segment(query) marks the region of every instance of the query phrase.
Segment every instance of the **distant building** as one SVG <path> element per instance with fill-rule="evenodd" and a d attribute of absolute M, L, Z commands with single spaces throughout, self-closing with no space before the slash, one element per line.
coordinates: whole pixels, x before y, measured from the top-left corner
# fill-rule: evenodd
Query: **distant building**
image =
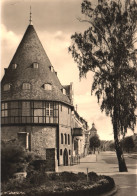
<path fill-rule="evenodd" d="M 5 74 L 1 83 L 1 134 L 2 140 L 8 141 L 17 138 L 27 150 L 32 151 L 41 156 L 43 160 L 47 160 L 48 164 L 51 168 L 48 170 L 55 170 L 57 165 L 69 165 L 70 157 L 74 155 L 80 155 L 85 153 L 85 132 L 87 129 L 87 122 L 81 118 L 74 109 L 73 102 L 73 84 L 62 86 L 52 65 L 38 37 L 30 17 L 30 23 L 10 63 L 9 67 L 5 69 Z"/>
<path fill-rule="evenodd" d="M 97 129 L 95 128 L 95 124 L 93 122 L 92 127 L 89 131 L 89 137 L 91 137 L 95 135 L 97 135 Z"/>

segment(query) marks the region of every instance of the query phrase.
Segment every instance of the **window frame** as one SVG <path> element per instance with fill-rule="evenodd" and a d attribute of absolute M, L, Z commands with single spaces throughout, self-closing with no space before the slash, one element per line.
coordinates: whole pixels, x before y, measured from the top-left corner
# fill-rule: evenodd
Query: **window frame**
<path fill-rule="evenodd" d="M 22 85 L 22 89 L 25 90 L 30 90 L 31 88 L 31 84 L 26 82 L 25 81 Z"/>

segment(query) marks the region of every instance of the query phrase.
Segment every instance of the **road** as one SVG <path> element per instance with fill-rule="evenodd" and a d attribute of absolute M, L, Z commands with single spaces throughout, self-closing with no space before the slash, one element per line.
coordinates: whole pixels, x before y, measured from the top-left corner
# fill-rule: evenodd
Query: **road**
<path fill-rule="evenodd" d="M 115 152 L 101 152 L 100 154 L 92 155 L 88 155 L 88 156 L 83 158 L 80 160 L 80 164 L 72 166 L 60 166 L 59 168 L 59 172 L 64 171 L 80 172 L 84 172 L 86 173 L 88 167 L 88 172 L 93 171 L 101 175 L 107 175 L 113 177 L 113 179 L 114 179 L 118 189 L 117 193 L 114 195 L 119 196 L 137 196 L 137 159 L 133 158 L 127 154 L 124 155 L 128 169 L 128 172 L 124 172 L 120 173 L 118 168 L 118 164 Z"/>

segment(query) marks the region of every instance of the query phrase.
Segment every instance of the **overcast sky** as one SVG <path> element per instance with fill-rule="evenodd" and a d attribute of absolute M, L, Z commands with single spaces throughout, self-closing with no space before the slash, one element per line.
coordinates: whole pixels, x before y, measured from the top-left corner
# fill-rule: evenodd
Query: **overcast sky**
<path fill-rule="evenodd" d="M 88 121 L 89 128 L 91 128 L 93 121 L 98 132 L 100 139 L 108 140 L 113 138 L 113 133 L 111 121 L 110 117 L 106 117 L 105 113 L 101 113 L 99 104 L 98 106 L 96 96 L 91 96 L 91 86 L 93 79 L 93 74 L 91 73 L 88 74 L 86 79 L 79 80 L 79 74 L 78 70 L 77 65 L 72 58 L 71 54 L 68 53 L 68 48 L 71 43 L 71 35 L 77 32 L 83 32 L 87 28 L 87 24 L 81 23 L 76 19 L 79 17 L 83 17 L 81 14 L 81 4 L 82 0 L 16 0 L 1 0 L 1 49 L 1 63 L 2 67 L 1 72 L 1 78 L 4 73 L 4 68 L 8 67 L 11 60 L 16 50 L 29 23 L 29 19 L 30 3 L 32 8 L 32 16 L 33 24 L 37 33 L 48 56 L 54 68 L 58 73 L 58 76 L 63 86 L 73 81 L 74 87 L 74 105 L 78 104 L 78 112 L 84 119 Z M 94 3 L 94 0 L 91 1 Z"/>

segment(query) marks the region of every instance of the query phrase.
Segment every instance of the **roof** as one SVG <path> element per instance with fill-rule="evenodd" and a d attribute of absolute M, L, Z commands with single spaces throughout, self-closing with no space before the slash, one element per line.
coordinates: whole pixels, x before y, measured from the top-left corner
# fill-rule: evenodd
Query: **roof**
<path fill-rule="evenodd" d="M 24 35 L 22 40 L 19 45 L 12 60 L 11 61 L 9 67 L 4 71 L 6 71 L 4 76 L 2 80 L 1 90 L 2 94 L 2 100 L 17 100 L 22 99 L 22 100 L 26 99 L 31 100 L 31 99 L 36 100 L 47 100 L 60 101 L 69 104 L 71 104 L 70 100 L 68 96 L 63 94 L 62 91 L 62 86 L 57 76 L 55 71 L 52 72 L 50 69 L 52 65 L 39 39 L 33 25 L 29 25 Z M 29 90 L 23 90 L 22 87 L 23 83 L 30 83 L 31 87 Z M 46 83 L 51 84 L 52 86 L 52 90 L 44 90 L 43 85 Z M 3 88 L 4 84 L 10 84 L 11 90 L 9 91 L 3 91 Z M 32 64 L 35 62 L 39 63 L 38 64 L 38 69 L 36 69 L 32 68 Z M 12 68 L 13 64 L 17 64 L 17 68 L 15 69 Z"/>

